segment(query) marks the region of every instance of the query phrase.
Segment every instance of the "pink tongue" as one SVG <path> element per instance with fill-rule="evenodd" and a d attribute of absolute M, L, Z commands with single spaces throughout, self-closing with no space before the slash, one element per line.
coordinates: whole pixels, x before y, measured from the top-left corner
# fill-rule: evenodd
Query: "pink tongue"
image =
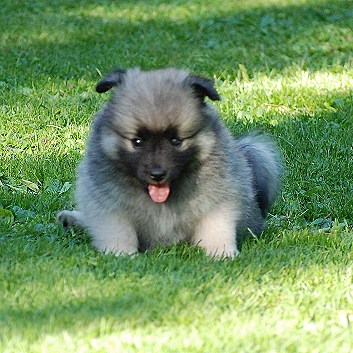
<path fill-rule="evenodd" d="M 157 203 L 161 203 L 166 201 L 169 195 L 170 191 L 169 185 L 167 184 L 163 184 L 157 185 L 149 184 L 148 187 L 149 194 L 152 200 Z"/>

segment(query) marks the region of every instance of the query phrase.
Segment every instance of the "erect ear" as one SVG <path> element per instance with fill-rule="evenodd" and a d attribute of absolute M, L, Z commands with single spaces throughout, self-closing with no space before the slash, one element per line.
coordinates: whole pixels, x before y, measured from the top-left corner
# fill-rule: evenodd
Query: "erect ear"
<path fill-rule="evenodd" d="M 103 93 L 111 89 L 112 87 L 120 85 L 123 81 L 124 77 L 126 73 L 126 70 L 121 69 L 117 69 L 110 74 L 103 78 L 96 86 L 96 91 L 99 93 Z"/>
<path fill-rule="evenodd" d="M 214 87 L 214 84 L 212 80 L 207 78 L 202 77 L 193 75 L 189 75 L 185 80 L 186 84 L 192 87 L 193 90 L 196 96 L 203 100 L 206 96 L 210 98 L 210 99 L 214 101 L 216 100 L 220 100 L 220 97 L 218 93 Z"/>

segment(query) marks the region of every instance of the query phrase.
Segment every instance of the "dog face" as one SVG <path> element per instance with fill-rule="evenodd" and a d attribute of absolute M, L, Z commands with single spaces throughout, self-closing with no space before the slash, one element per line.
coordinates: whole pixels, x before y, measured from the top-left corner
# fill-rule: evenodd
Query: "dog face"
<path fill-rule="evenodd" d="M 171 128 L 164 131 L 151 131 L 145 128 L 138 130 L 137 136 L 129 141 L 132 146 L 132 150 L 123 148 L 119 151 L 120 160 L 123 161 L 125 169 L 132 177 L 136 177 L 146 186 L 153 201 L 158 202 L 165 202 L 169 196 L 172 182 L 182 177 L 186 178 L 191 169 L 196 167 L 199 151 L 199 147 L 192 141 L 193 137 L 182 138 L 175 128 Z"/>
<path fill-rule="evenodd" d="M 212 134 L 211 121 L 207 112 L 209 108 L 204 101 L 206 95 L 215 101 L 219 97 L 210 80 L 190 75 L 186 72 L 172 69 L 143 72 L 135 69 L 127 71 L 119 70 L 108 76 L 97 85 L 97 92 L 104 92 L 117 85 L 117 89 L 113 94 L 111 101 L 100 116 L 101 124 L 101 145 L 104 152 L 113 162 L 118 164 L 120 171 L 124 173 L 130 178 L 137 179 L 147 191 L 153 201 L 158 203 L 165 202 L 173 191 L 172 185 L 179 180 L 185 179 L 207 154 L 212 147 Z"/>

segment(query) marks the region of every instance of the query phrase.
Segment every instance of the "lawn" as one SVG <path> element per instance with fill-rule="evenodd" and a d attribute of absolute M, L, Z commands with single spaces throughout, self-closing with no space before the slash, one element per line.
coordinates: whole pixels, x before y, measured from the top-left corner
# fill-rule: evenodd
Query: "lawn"
<path fill-rule="evenodd" d="M 64 0 L 1 0 L 0 12 L 0 351 L 4 353 L 103 352 L 169 352 L 212 353 L 353 352 L 353 9 L 351 0 L 194 0 L 152 1 Z M 200 250 L 184 244 L 156 250 L 130 258 L 99 254 L 91 247 L 87 234 L 81 231 L 64 231 L 55 222 L 56 211 L 72 207 L 76 165 L 81 157 L 92 117 L 110 95 L 96 95 L 94 88 L 101 75 L 117 67 L 124 68 L 136 66 L 146 69 L 173 66 L 213 78 L 222 99 L 216 106 L 234 135 L 255 128 L 270 132 L 280 147 L 286 164 L 281 193 L 268 218 L 268 226 L 261 238 L 246 242 L 240 256 L 233 260 L 212 260 Z"/>

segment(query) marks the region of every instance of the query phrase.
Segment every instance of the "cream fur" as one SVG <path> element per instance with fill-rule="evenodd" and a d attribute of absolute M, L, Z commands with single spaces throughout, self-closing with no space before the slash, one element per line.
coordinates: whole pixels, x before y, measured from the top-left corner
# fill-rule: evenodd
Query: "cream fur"
<path fill-rule="evenodd" d="M 195 234 L 192 239 L 192 243 L 201 247 L 206 250 L 207 255 L 215 257 L 229 257 L 231 258 L 239 254 L 235 241 L 236 237 L 236 218 L 238 218 L 234 213 L 234 212 L 227 209 L 217 209 L 219 210 L 214 210 L 204 216 L 196 227 Z"/>

